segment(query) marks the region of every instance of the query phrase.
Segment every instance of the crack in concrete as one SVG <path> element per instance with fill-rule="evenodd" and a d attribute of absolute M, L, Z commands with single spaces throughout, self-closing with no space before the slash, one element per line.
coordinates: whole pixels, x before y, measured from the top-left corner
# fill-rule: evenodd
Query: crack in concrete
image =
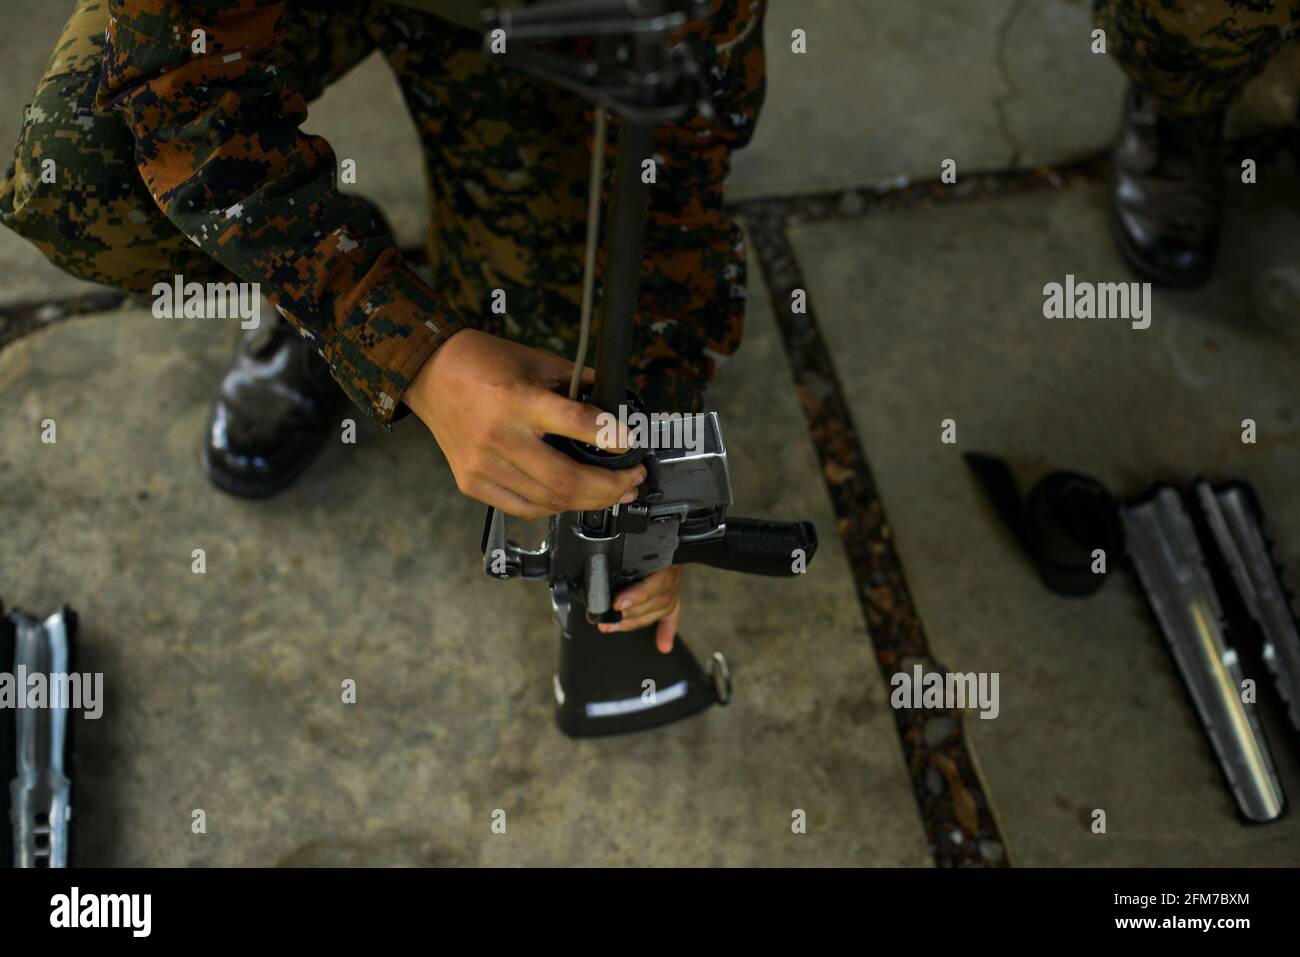
<path fill-rule="evenodd" d="M 1013 170 L 1019 168 L 1022 148 L 1012 130 L 1006 108 L 1020 96 L 1020 90 L 1012 78 L 1006 55 L 1010 30 L 1026 5 L 1026 0 L 1013 0 L 1012 4 L 998 27 L 995 60 L 999 72 L 1006 89 L 1004 93 L 994 98 L 993 105 L 997 117 L 999 129 L 1011 150 L 1011 155 L 1006 166 Z"/>

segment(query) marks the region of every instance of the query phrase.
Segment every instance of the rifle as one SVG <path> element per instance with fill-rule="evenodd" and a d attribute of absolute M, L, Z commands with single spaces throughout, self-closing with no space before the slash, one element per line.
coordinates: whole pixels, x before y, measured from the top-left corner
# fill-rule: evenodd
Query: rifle
<path fill-rule="evenodd" d="M 633 503 L 599 510 L 569 511 L 551 517 L 543 545 L 530 551 L 510 539 L 507 515 L 489 507 L 481 545 L 487 575 L 501 579 L 517 577 L 547 582 L 561 637 L 558 669 L 554 681 L 557 724 L 565 734 L 581 737 L 641 730 L 671 722 L 732 700 L 731 672 L 723 655 L 714 653 L 706 672 L 678 635 L 669 655 L 656 651 L 653 625 L 627 633 L 601 634 L 596 625 L 620 620 L 610 603 L 612 593 L 669 565 L 693 563 L 764 576 L 791 577 L 806 570 L 818 545 L 812 522 L 777 522 L 727 517 L 732 498 L 726 450 L 716 412 L 660 417 L 627 388 L 647 197 L 640 166 L 652 153 L 656 125 L 680 120 L 692 108 L 711 113 L 701 69 L 684 46 L 670 47 L 669 33 L 708 10 L 703 0 L 572 0 L 489 14 L 484 50 L 533 74 L 588 97 L 597 104 L 581 339 L 571 395 L 627 422 L 635 415 L 650 425 L 628 451 L 616 454 L 556 435 L 546 441 L 581 463 L 620 470 L 644 463 L 648 473 Z M 576 389 L 586 352 L 600 203 L 606 110 L 616 111 L 622 120 L 615 158 L 594 388 L 584 395 Z M 595 37 L 594 59 L 574 60 L 536 43 L 587 35 Z"/>

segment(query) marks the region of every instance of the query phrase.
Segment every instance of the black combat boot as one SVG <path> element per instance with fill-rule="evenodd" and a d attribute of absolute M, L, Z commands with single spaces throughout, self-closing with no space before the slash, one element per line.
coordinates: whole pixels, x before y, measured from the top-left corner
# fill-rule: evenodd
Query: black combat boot
<path fill-rule="evenodd" d="M 1119 138 L 1113 150 L 1110 204 L 1112 229 L 1122 255 L 1133 269 L 1149 281 L 1176 286 L 1195 286 L 1207 278 L 1215 253 L 1224 206 L 1222 169 L 1224 110 L 1188 117 L 1159 112 L 1149 96 L 1134 84 L 1129 87 Z"/>
<path fill-rule="evenodd" d="M 286 487 L 301 473 L 331 435 L 346 397 L 330 375 L 327 364 L 297 331 L 273 309 L 267 310 L 275 318 L 245 336 L 222 382 L 209 423 L 203 454 L 203 466 L 212 483 L 222 490 L 241 497 L 257 498 L 269 496 Z"/>

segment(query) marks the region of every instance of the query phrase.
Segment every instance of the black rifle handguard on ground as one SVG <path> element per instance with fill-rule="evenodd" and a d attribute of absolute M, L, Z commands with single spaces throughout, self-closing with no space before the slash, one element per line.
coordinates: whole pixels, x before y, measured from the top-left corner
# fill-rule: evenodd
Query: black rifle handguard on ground
<path fill-rule="evenodd" d="M 510 540 L 506 515 L 489 508 L 482 544 L 485 570 L 492 577 L 544 580 L 550 585 L 554 615 L 561 629 L 560 658 L 554 686 L 559 728 L 572 736 L 586 736 L 633 731 L 660 725 L 731 700 L 731 676 L 724 657 L 715 653 L 706 672 L 678 636 L 669 655 L 657 652 L 654 625 L 628 632 L 602 634 L 596 625 L 620 620 L 610 603 L 615 592 L 669 565 L 695 563 L 752 574 L 792 577 L 807 570 L 817 546 L 812 522 L 787 523 L 728 518 L 732 498 L 726 451 L 716 412 L 674 417 L 651 415 L 627 389 L 647 197 L 640 164 L 652 154 L 656 125 L 681 120 L 691 108 L 709 111 L 700 69 L 684 46 L 669 46 L 669 33 L 705 12 L 708 4 L 685 0 L 576 0 L 499 12 L 489 23 L 484 49 L 509 63 L 589 97 L 598 105 L 596 152 L 603 153 L 604 109 L 619 113 L 621 126 L 615 163 L 594 390 L 580 398 L 615 416 L 639 414 L 649 427 L 634 449 L 615 455 L 563 437 L 547 436 L 551 444 L 583 464 L 619 470 L 643 463 L 648 471 L 635 503 L 598 510 L 570 511 L 551 517 L 545 543 L 531 551 Z M 595 56 L 589 63 L 571 60 L 535 43 L 577 36 L 595 36 Z M 588 247 L 588 282 L 594 255 Z"/>

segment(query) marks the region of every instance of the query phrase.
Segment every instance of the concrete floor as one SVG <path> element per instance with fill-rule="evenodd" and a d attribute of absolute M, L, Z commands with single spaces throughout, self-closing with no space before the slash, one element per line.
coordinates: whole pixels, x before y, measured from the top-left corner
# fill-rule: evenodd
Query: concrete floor
<path fill-rule="evenodd" d="M 733 706 L 653 734 L 576 743 L 561 736 L 549 717 L 556 642 L 544 587 L 485 579 L 478 551 L 483 509 L 459 495 L 431 437 L 412 419 L 389 435 L 363 424 L 358 444 L 332 446 L 298 486 L 273 502 L 245 503 L 212 492 L 196 463 L 212 389 L 232 340 L 227 328 L 129 313 L 64 323 L 0 352 L 0 388 L 10 414 L 0 420 L 0 502 L 4 502 L 3 591 L 8 600 L 39 610 L 69 601 L 87 623 L 85 669 L 104 672 L 110 695 L 104 719 L 85 725 L 81 812 L 86 862 L 128 864 L 416 863 L 421 864 L 926 864 L 928 855 L 848 571 L 767 306 L 760 293 L 753 301 L 745 364 L 731 366 L 717 384 L 740 514 L 814 518 L 827 541 L 808 576 L 784 584 L 700 569 L 689 573 L 684 631 L 701 654 L 721 649 L 732 663 L 738 690 Z M 356 706 L 340 704 L 340 683 L 350 677 L 359 685 Z M 193 808 L 207 811 L 208 835 L 188 833 Z M 57 444 L 40 444 L 40 421 L 58 423 Z M 207 574 L 190 571 L 194 548 L 206 549 Z M 791 834 L 793 810 L 807 812 L 808 833 Z M 489 830 L 497 807 L 507 812 L 507 834 Z M 786 455 L 770 457 L 771 443 L 785 440 Z"/>
<path fill-rule="evenodd" d="M 1130 576 L 1116 574 L 1094 598 L 1070 599 L 1048 594 L 994 515 L 960 457 L 969 450 L 1005 455 L 1019 472 L 1022 489 L 1052 467 L 1091 473 L 1117 494 L 1136 495 L 1157 480 L 1247 478 L 1259 489 L 1281 561 L 1296 574 L 1300 566 L 1300 500 L 1293 480 L 1300 466 L 1300 432 L 1293 387 L 1298 341 L 1257 321 L 1250 309 L 1250 277 L 1288 259 L 1300 224 L 1300 194 L 1290 163 L 1267 167 L 1261 185 L 1236 187 L 1218 276 L 1202 293 L 1155 293 L 1151 328 L 1137 332 L 1124 321 L 1044 319 L 1042 286 L 1067 274 L 1099 282 L 1131 280 L 1108 238 L 1103 189 L 1094 186 L 799 228 L 793 237 L 888 511 L 896 541 L 936 655 L 950 670 L 999 672 L 1002 709 L 998 719 L 965 722 L 1018 863 L 1032 865 L 1105 864 L 1283 864 L 1300 862 L 1300 817 L 1257 829 L 1240 826 L 1174 666 Z M 1300 795 L 1295 757 L 1274 737 L 1287 792 Z M 1249 416 L 1258 422 L 1259 443 L 1242 444 L 1240 421 Z M 1108 834 L 1094 836 L 1089 827 L 1093 808 L 1107 810 Z M 940 443 L 940 421 L 956 420 L 957 444 Z"/>
<path fill-rule="evenodd" d="M 714 390 L 732 455 L 738 514 L 814 517 L 824 542 L 812 575 L 775 586 L 700 570 L 688 576 L 686 634 L 697 651 L 724 650 L 736 669 L 737 702 L 673 729 L 627 739 L 573 743 L 556 733 L 548 716 L 555 641 L 541 588 L 487 581 L 476 564 L 481 509 L 457 495 L 437 448 L 413 421 L 389 436 L 362 423 L 357 446 L 333 446 L 300 485 L 273 503 L 241 504 L 209 491 L 196 465 L 203 418 L 237 330 L 124 312 L 58 323 L 0 353 L 0 596 L 33 611 L 69 601 L 84 614 L 87 664 L 108 675 L 108 718 L 85 727 L 79 811 L 86 864 L 927 864 L 930 858 L 861 612 L 756 269 L 746 344 Z M 1243 474 L 1259 486 L 1285 563 L 1300 569 L 1300 500 L 1289 481 L 1297 464 L 1292 343 L 1248 314 L 1250 279 L 1294 244 L 1299 206 L 1288 164 L 1236 195 L 1220 276 L 1205 294 L 1161 294 L 1150 331 L 1042 320 L 1040 287 L 1071 272 L 1099 280 L 1125 278 L 1105 231 L 1100 191 L 1093 187 L 872 216 L 796 229 L 794 243 L 867 449 L 934 651 L 949 667 L 1002 673 L 1002 716 L 965 722 L 1014 862 L 1024 864 L 1281 864 L 1300 860 L 1300 831 L 1293 818 L 1265 829 L 1240 828 L 1161 641 L 1124 577 L 1085 603 L 1054 598 L 1042 591 L 988 512 L 959 459 L 967 448 L 1006 453 L 1029 479 L 1048 466 L 1087 469 L 1125 493 L 1158 476 Z M 769 99 L 753 145 L 735 159 L 731 197 L 751 199 L 935 178 L 947 157 L 964 173 L 1069 161 L 1102 148 L 1113 133 L 1122 82 L 1113 65 L 1088 52 L 1088 5 L 1080 0 L 864 0 L 773 3 L 768 22 Z M 359 164 L 360 190 L 381 204 L 404 245 L 423 239 L 423 178 L 415 135 L 384 62 L 372 56 L 313 106 L 307 127 Z M 9 155 L 27 102 L 70 3 L 11 0 L 0 7 L 1 38 L 0 157 Z M 0 230 L 0 304 L 54 300 L 93 288 L 61 273 L 21 240 Z M 1294 115 L 1294 59 L 1287 55 L 1249 90 L 1232 128 L 1252 130 Z M 1261 422 L 1257 447 L 1233 442 L 1245 414 Z M 1108 810 L 1109 834 L 1092 836 L 1084 820 L 1093 807 Z M 959 420 L 957 448 L 938 444 L 938 419 Z M 1300 795 L 1295 760 L 1280 752 L 1286 787 Z M 40 445 L 39 422 L 56 418 L 60 442 Z M 359 704 L 338 703 L 343 678 L 359 682 Z M 808 811 L 808 834 L 790 834 L 792 809 Z M 207 549 L 208 574 L 192 575 L 190 551 Z M 808 31 L 808 54 L 790 53 L 792 29 Z M 208 835 L 190 834 L 193 809 L 207 811 Z M 489 829 L 496 808 L 507 811 L 507 835 Z"/>

